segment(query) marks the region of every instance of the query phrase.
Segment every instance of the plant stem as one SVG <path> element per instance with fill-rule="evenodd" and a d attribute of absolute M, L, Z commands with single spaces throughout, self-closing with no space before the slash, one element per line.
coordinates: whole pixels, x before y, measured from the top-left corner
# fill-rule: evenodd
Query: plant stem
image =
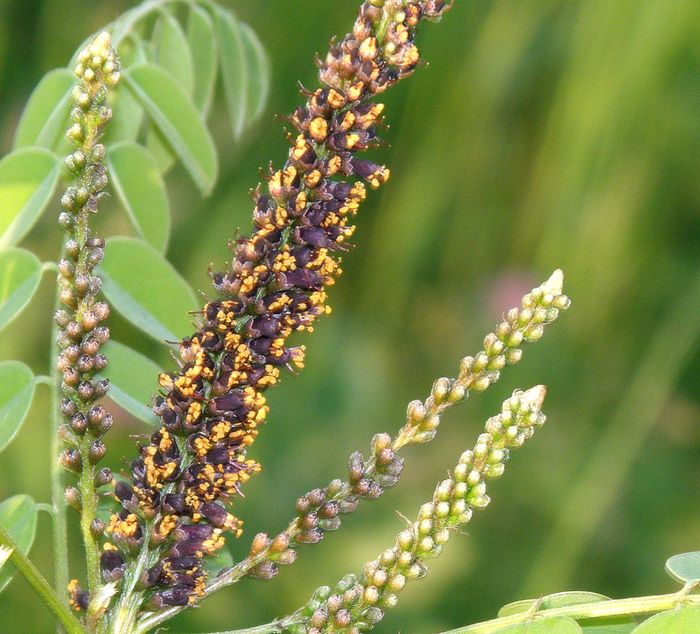
<path fill-rule="evenodd" d="M 685 588 L 679 592 L 665 595 L 657 595 L 596 602 L 543 610 L 532 613 L 528 612 L 507 616 L 451 630 L 441 634 L 487 634 L 496 632 L 508 626 L 524 623 L 536 618 L 569 617 L 575 620 L 617 617 L 640 614 L 650 614 L 669 610 L 684 604 L 700 604 L 700 594 L 686 594 Z"/>
<path fill-rule="evenodd" d="M 60 621 L 68 634 L 84 634 L 85 630 L 74 614 L 70 610 L 61 600 L 58 595 L 36 567 L 20 549 L 6 530 L 0 524 L 0 543 L 11 550 L 10 559 L 21 574 L 25 577 L 49 608 L 53 611 Z"/>
<path fill-rule="evenodd" d="M 67 530 L 67 510 L 64 497 L 63 471 L 58 459 L 63 446 L 57 432 L 62 420 L 59 409 L 61 398 L 60 386 L 61 378 L 56 366 L 58 353 L 56 341 L 58 334 L 58 327 L 52 319 L 50 361 L 52 381 L 51 413 L 50 417 L 51 423 L 51 500 L 53 508 L 53 523 L 54 587 L 62 603 L 67 606 L 67 597 L 66 590 L 69 580 Z M 55 309 L 60 308 L 59 291 L 56 292 Z"/>

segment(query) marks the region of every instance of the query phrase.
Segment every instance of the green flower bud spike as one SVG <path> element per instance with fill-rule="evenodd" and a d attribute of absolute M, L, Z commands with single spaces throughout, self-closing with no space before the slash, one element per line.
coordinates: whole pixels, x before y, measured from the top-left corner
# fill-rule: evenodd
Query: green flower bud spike
<path fill-rule="evenodd" d="M 56 367 L 62 379 L 61 387 L 63 399 L 59 408 L 64 419 L 59 433 L 66 447 L 60 457 L 61 464 L 78 475 L 77 488 L 72 486 L 66 490 L 66 497 L 81 514 L 81 526 L 87 561 L 88 591 L 81 590 L 76 579 L 68 584 L 71 605 L 78 611 L 88 610 L 88 619 L 93 619 L 104 610 L 102 605 L 95 611 L 89 609 L 89 598 L 101 586 L 99 544 L 103 523 L 96 518 L 98 498 L 95 488 L 95 480 L 99 470 L 96 466 L 105 455 L 106 449 L 101 439 L 112 424 L 112 416 L 95 402 L 107 393 L 108 382 L 94 377 L 106 367 L 107 361 L 100 349 L 109 338 L 109 330 L 102 324 L 109 314 L 108 304 L 97 300 L 102 283 L 94 271 L 104 256 L 104 240 L 94 235 L 89 226 L 90 216 L 96 213 L 107 183 L 104 146 L 99 141 L 112 115 L 106 101 L 108 90 L 118 83 L 120 66 L 108 32 L 102 32 L 80 53 L 74 72 L 79 81 L 72 92 L 73 106 L 70 115 L 72 122 L 66 134 L 76 148 L 65 160 L 65 166 L 76 177 L 60 199 L 63 208 L 57 221 L 67 234 L 63 256 L 58 267 L 59 298 L 64 307 L 56 313 L 58 353 Z"/>
<path fill-rule="evenodd" d="M 393 444 L 393 449 L 397 450 L 406 445 L 429 442 L 435 436 L 441 413 L 449 407 L 464 400 L 471 391 L 483 391 L 499 379 L 501 370 L 507 365 L 516 364 L 522 357 L 522 344 L 539 340 L 544 332 L 544 326 L 554 321 L 562 310 L 566 310 L 570 305 L 570 300 L 563 292 L 563 272 L 557 268 L 548 280 L 523 297 L 520 308 L 512 308 L 506 314 L 505 320 L 496 326 L 495 330 L 484 338 L 484 349 L 474 356 L 465 357 L 461 363 L 458 375 L 455 379 L 442 378 L 435 381 L 430 395 L 424 402 L 414 401 L 408 405 L 407 420 Z"/>

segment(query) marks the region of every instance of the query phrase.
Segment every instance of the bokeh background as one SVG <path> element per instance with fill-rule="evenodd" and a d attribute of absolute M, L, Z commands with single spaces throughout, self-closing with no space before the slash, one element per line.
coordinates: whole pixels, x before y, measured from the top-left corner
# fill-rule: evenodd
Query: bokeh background
<path fill-rule="evenodd" d="M 454 374 L 460 357 L 479 350 L 483 336 L 520 295 L 561 266 L 573 306 L 498 384 L 447 414 L 434 443 L 408 451 L 401 485 L 345 519 L 343 529 L 314 547 L 302 548 L 297 563 L 268 582 L 246 580 L 172 623 L 172 631 L 201 632 L 257 624 L 294 610 L 321 584 L 331 584 L 386 548 L 402 525 L 395 509 L 411 517 L 512 389 L 546 383 L 548 423 L 524 451 L 516 452 L 503 479 L 492 483 L 492 505 L 452 539 L 426 579 L 408 586 L 377 632 L 431 633 L 492 617 L 503 603 L 565 589 L 591 589 L 617 597 L 674 590 L 662 567 L 669 555 L 699 548 L 700 360 L 700 177 L 700 4 L 695 0 L 461 0 L 439 25 L 424 25 L 418 38 L 427 65 L 387 95 L 387 145 L 376 153 L 393 168 L 393 179 L 382 191 L 371 194 L 360 215 L 355 251 L 344 260 L 345 275 L 331 292 L 334 311 L 309 338 L 307 370 L 270 393 L 271 416 L 252 452 L 265 468 L 247 487 L 235 510 L 246 522 L 246 534 L 231 550 L 240 558 L 256 531 L 276 532 L 288 523 L 296 496 L 343 474 L 348 453 L 366 449 L 373 433 L 399 429 L 408 400 L 425 397 L 435 377 Z M 233 142 L 220 104 L 210 116 L 222 162 L 221 179 L 212 197 L 201 201 L 184 172 L 176 169 L 167 179 L 175 219 L 168 257 L 195 288 L 208 289 L 207 266 L 227 260 L 226 237 L 250 226 L 248 189 L 258 181 L 258 167 L 286 155 L 282 126 L 272 115 L 289 113 L 299 101 L 297 80 L 314 86 L 313 54 L 351 26 L 358 2 L 347 0 L 223 0 L 256 30 L 272 58 L 273 89 L 265 117 L 239 144 Z M 32 89 L 46 71 L 66 64 L 84 38 L 133 4 L 122 0 L 0 0 L 0 155 L 8 151 L 20 112 Z M 40 388 L 30 418 L 0 462 L 0 498 L 26 491 L 41 501 L 49 499 L 49 429 L 45 388 Z M 24 359 L 39 374 L 47 371 L 53 287 L 48 275 L 29 309 L 0 338 L 0 359 Z M 2 631 L 52 632 L 52 619 L 23 579 L 17 578 L 0 598 Z M 118 470 L 135 450 L 130 435 L 144 430 L 124 415 L 108 437 L 108 463 Z M 49 213 L 23 243 L 46 258 L 56 258 L 61 236 Z M 168 353 L 115 315 L 110 324 L 115 335 L 168 366 Z M 48 520 L 44 514 L 31 556 L 48 575 L 51 569 Z M 102 231 L 128 234 L 127 220 L 115 209 Z M 79 553 L 78 530 L 72 530 L 74 553 Z"/>

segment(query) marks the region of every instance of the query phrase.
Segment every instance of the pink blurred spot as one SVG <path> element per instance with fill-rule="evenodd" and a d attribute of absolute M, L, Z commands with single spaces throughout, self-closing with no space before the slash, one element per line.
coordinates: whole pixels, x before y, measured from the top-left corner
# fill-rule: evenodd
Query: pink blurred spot
<path fill-rule="evenodd" d="M 487 299 L 489 307 L 493 314 L 500 315 L 513 307 L 519 307 L 521 298 L 533 288 L 537 286 L 538 282 L 534 275 L 528 272 L 520 271 L 505 271 L 491 281 Z"/>

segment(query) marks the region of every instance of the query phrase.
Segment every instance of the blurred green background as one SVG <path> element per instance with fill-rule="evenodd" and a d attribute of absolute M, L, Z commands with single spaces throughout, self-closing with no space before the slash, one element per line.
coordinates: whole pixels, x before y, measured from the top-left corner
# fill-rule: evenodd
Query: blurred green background
<path fill-rule="evenodd" d="M 402 525 L 394 509 L 411 517 L 512 389 L 546 383 L 548 424 L 527 448 L 515 454 L 503 479 L 492 484 L 492 506 L 475 516 L 465 535 L 455 535 L 424 581 L 410 584 L 376 632 L 429 633 L 492 617 L 508 601 L 566 589 L 594 590 L 617 597 L 674 590 L 662 567 L 668 555 L 700 548 L 700 401 L 699 396 L 700 260 L 700 4 L 695 0 L 461 0 L 439 25 L 423 24 L 418 41 L 428 65 L 386 95 L 388 146 L 376 152 L 393 170 L 393 180 L 362 207 L 354 252 L 344 259 L 345 275 L 331 291 L 333 311 L 304 342 L 308 346 L 307 369 L 269 394 L 272 414 L 252 452 L 265 469 L 249 483 L 235 510 L 246 521 L 246 534 L 231 550 L 240 558 L 256 531 L 280 531 L 292 515 L 295 496 L 343 474 L 348 453 L 366 449 L 374 432 L 398 430 L 408 400 L 425 397 L 435 377 L 454 374 L 460 357 L 479 350 L 483 336 L 520 295 L 561 266 L 574 305 L 497 385 L 446 415 L 436 441 L 408 452 L 401 485 L 345 519 L 343 529 L 318 545 L 301 549 L 297 563 L 268 582 L 246 580 L 172 623 L 172 631 L 200 632 L 257 624 L 296 609 L 320 584 L 331 584 L 386 548 Z M 314 86 L 313 54 L 350 27 L 359 3 L 347 0 L 225 0 L 225 4 L 253 26 L 270 53 L 274 86 L 265 116 L 240 144 L 233 143 L 220 103 L 210 116 L 222 162 L 221 179 L 212 197 L 202 201 L 180 167 L 167 178 L 175 219 L 168 257 L 196 289 L 208 289 L 207 265 L 221 266 L 228 256 L 225 237 L 250 226 L 248 189 L 258 181 L 258 166 L 283 159 L 287 148 L 275 113 L 288 114 L 299 101 L 297 81 Z M 66 64 L 84 38 L 134 3 L 115 0 L 0 0 L 0 155 L 8 152 L 22 106 L 44 72 Z M 0 461 L 0 498 L 26 491 L 42 502 L 49 498 L 47 391 L 41 386 L 29 420 Z M 53 286 L 47 275 L 34 302 L 0 338 L 0 359 L 22 358 L 39 374 L 47 371 Z M 0 598 L 2 631 L 52 632 L 52 619 L 23 579 L 17 578 Z M 135 451 L 129 435 L 144 431 L 125 415 L 108 436 L 108 464 L 118 470 Z M 55 259 L 61 237 L 50 212 L 22 245 Z M 114 335 L 169 366 L 168 353 L 116 316 L 110 322 Z M 51 570 L 48 520 L 44 514 L 31 556 L 48 575 Z M 102 222 L 102 233 L 129 233 L 124 214 L 116 210 Z M 76 517 L 72 517 L 73 553 L 79 553 Z"/>

